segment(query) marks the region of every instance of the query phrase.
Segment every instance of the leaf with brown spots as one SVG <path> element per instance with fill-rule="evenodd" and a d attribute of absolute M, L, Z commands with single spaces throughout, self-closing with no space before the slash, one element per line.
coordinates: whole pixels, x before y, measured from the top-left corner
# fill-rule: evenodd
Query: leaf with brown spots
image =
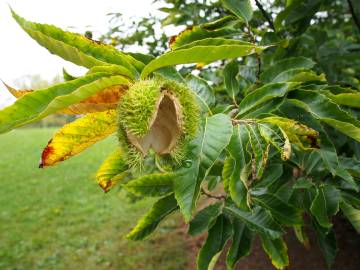
<path fill-rule="evenodd" d="M 71 157 L 81 152 L 90 146 L 105 138 L 116 131 L 117 127 L 117 118 L 115 109 L 103 112 L 91 113 L 68 124 L 61 128 L 48 143 L 42 154 L 41 161 L 39 167 L 41 168 L 54 165 Z"/>

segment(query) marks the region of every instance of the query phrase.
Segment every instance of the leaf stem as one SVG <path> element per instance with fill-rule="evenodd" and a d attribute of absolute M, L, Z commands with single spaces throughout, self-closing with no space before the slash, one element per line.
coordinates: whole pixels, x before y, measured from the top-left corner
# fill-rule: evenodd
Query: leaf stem
<path fill-rule="evenodd" d="M 259 53 L 257 51 L 256 53 L 256 57 L 258 66 L 257 68 L 257 72 L 256 76 L 258 82 L 260 78 L 261 68 L 261 58 Z M 246 26 L 249 35 L 251 39 L 253 44 L 256 46 L 256 38 L 253 32 L 249 23 L 247 23 Z"/>
<path fill-rule="evenodd" d="M 161 166 L 158 155 L 155 155 L 155 165 L 160 172 L 164 173 L 168 172 Z"/>
<path fill-rule="evenodd" d="M 352 16 L 354 21 L 360 31 L 360 18 L 358 18 L 355 12 L 355 10 L 351 1 L 352 0 L 347 0 L 349 6 L 350 12 Z"/>
<path fill-rule="evenodd" d="M 256 124 L 258 123 L 254 120 L 250 119 L 240 119 L 242 120 L 236 119 L 232 119 L 232 124 L 234 125 L 249 124 Z"/>
<path fill-rule="evenodd" d="M 209 193 L 203 188 L 201 188 L 201 194 L 202 194 L 208 197 L 209 198 L 220 200 L 225 200 L 226 198 L 226 196 L 224 195 L 214 195 Z"/>
<path fill-rule="evenodd" d="M 271 17 L 270 16 L 265 10 L 259 0 L 255 0 L 256 5 L 259 9 L 266 20 L 269 24 L 271 29 L 275 32 L 276 32 L 276 30 L 273 22 Z M 351 0 L 347 0 L 349 1 Z"/>

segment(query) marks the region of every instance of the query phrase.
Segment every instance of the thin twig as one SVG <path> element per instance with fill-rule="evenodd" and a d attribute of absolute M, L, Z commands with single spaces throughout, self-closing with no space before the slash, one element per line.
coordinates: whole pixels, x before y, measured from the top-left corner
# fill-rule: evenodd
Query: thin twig
<path fill-rule="evenodd" d="M 262 5 L 258 0 L 255 0 L 255 2 L 257 6 L 261 12 L 262 14 L 269 24 L 271 28 L 275 33 L 276 31 L 276 30 L 273 22 L 271 17 L 270 16 L 265 10 Z M 347 0 L 349 1 L 351 0 Z"/>
<path fill-rule="evenodd" d="M 355 10 L 351 1 L 352 0 L 347 0 L 349 7 L 350 11 L 354 21 L 360 31 L 360 18 L 357 17 Z"/>
<path fill-rule="evenodd" d="M 254 120 L 248 119 L 232 119 L 232 124 L 234 125 L 249 124 L 256 124 L 258 123 Z"/>
<path fill-rule="evenodd" d="M 206 191 L 204 190 L 206 189 L 201 188 L 201 193 L 206 196 L 213 199 L 221 200 L 225 200 L 226 198 L 226 196 L 224 195 L 215 195 L 211 194 Z"/>
<path fill-rule="evenodd" d="M 257 52 L 256 51 L 256 56 L 258 65 L 256 77 L 259 82 L 261 70 L 261 58 L 259 53 Z M 248 33 L 251 38 L 252 42 L 256 47 L 256 39 L 254 34 L 251 28 L 251 27 L 247 22 L 247 27 L 246 25 L 248 32 Z"/>
<path fill-rule="evenodd" d="M 256 53 L 258 66 L 257 71 L 257 76 L 256 74 L 257 80 L 258 82 L 260 78 L 261 68 L 261 58 L 259 53 Z"/>

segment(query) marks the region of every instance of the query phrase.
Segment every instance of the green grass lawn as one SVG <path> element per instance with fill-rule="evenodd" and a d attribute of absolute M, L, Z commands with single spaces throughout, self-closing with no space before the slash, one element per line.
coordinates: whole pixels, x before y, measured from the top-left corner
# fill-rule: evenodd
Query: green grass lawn
<path fill-rule="evenodd" d="M 186 261 L 186 246 L 181 234 L 169 231 L 178 225 L 174 218 L 163 224 L 157 231 L 155 236 L 143 242 L 134 242 L 124 239 L 124 236 L 149 207 L 152 201 L 144 200 L 132 204 L 124 192 L 114 190 L 105 195 L 94 180 L 95 172 L 103 160 L 116 146 L 115 136 L 100 142 L 83 153 L 64 162 L 53 168 L 38 169 L 38 163 L 41 152 L 54 131 L 50 129 L 21 129 L 0 136 L 0 269 L 120 269 L 171 270 L 184 269 Z"/>

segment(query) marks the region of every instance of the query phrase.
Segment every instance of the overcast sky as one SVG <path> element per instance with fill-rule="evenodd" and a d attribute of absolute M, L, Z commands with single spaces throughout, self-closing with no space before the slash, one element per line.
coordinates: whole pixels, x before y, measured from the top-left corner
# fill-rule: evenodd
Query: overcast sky
<path fill-rule="evenodd" d="M 156 5 L 152 4 L 153 0 L 53 0 L 0 0 L 0 79 L 9 84 L 14 86 L 15 81 L 25 75 L 40 75 L 44 78 L 49 80 L 61 73 L 63 67 L 73 74 L 82 74 L 84 70 L 51 54 L 39 45 L 26 34 L 15 22 L 12 18 L 8 6 L 9 5 L 20 15 L 28 20 L 43 23 L 53 24 L 67 30 L 75 32 L 83 33 L 87 30 L 91 30 L 96 35 L 107 32 L 109 17 L 105 15 L 111 12 L 120 12 L 127 17 L 137 16 L 141 17 L 146 16 L 150 13 L 158 13 Z M 1 82 L 0 85 L 0 106 L 5 100 L 9 101 L 10 97 Z"/>

